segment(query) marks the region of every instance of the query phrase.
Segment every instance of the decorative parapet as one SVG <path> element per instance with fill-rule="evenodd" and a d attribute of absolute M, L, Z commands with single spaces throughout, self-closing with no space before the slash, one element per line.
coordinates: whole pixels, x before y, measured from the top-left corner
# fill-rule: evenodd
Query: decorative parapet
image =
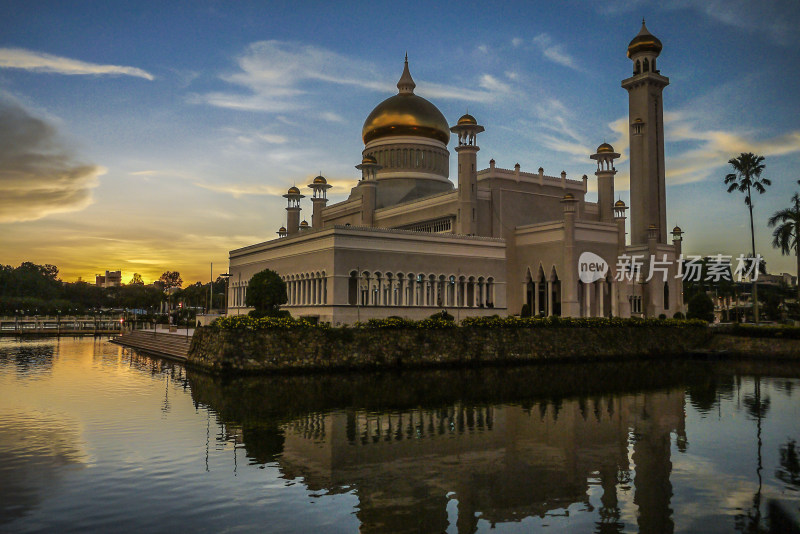
<path fill-rule="evenodd" d="M 554 185 L 561 186 L 562 182 L 561 176 L 556 177 L 547 175 L 540 176 L 538 173 L 523 172 L 516 169 L 508 169 L 497 167 L 492 167 L 478 171 L 478 181 L 493 178 L 500 178 L 523 182 L 534 183 L 538 184 L 541 179 L 542 185 Z M 578 180 L 566 179 L 565 183 L 583 188 L 583 179 Z"/>

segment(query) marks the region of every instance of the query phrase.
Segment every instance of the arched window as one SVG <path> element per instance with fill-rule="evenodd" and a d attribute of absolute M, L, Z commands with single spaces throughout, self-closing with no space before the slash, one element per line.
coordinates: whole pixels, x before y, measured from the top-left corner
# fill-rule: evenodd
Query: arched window
<path fill-rule="evenodd" d="M 641 65 L 639 60 L 636 60 L 635 65 L 634 72 L 633 74 L 635 75 L 640 73 L 641 71 Z"/>
<path fill-rule="evenodd" d="M 358 277 L 356 271 L 351 271 L 349 280 L 348 281 L 348 305 L 357 305 L 358 289 Z"/>
<path fill-rule="evenodd" d="M 649 61 L 646 57 L 643 62 L 643 71 L 645 72 L 649 72 Z"/>

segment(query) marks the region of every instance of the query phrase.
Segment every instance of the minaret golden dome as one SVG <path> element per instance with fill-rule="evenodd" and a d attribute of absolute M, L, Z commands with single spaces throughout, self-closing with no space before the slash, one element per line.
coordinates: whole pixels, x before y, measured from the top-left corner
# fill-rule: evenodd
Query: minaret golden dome
<path fill-rule="evenodd" d="M 642 27 L 640 31 L 629 44 L 627 53 L 627 57 L 631 58 L 633 54 L 641 52 L 654 52 L 657 56 L 663 48 L 661 41 L 647 30 L 644 20 L 642 22 Z"/>
<path fill-rule="evenodd" d="M 457 123 L 459 125 L 477 125 L 477 121 L 476 120 L 473 116 L 469 114 L 465 114 L 460 118 L 459 119 Z"/>
<path fill-rule="evenodd" d="M 605 142 L 598 146 L 596 153 L 612 153 L 615 151 L 614 150 L 613 146 Z"/>
<path fill-rule="evenodd" d="M 411 77 L 408 67 L 408 61 L 406 57 L 403 73 L 397 85 L 399 91 L 397 95 L 391 97 L 378 104 L 368 116 L 362 128 L 362 139 L 365 144 L 375 139 L 398 135 L 403 135 L 425 137 L 438 140 L 445 144 L 449 142 L 450 133 L 447 121 L 437 107 L 427 100 L 414 94 L 414 89 L 416 85 Z"/>

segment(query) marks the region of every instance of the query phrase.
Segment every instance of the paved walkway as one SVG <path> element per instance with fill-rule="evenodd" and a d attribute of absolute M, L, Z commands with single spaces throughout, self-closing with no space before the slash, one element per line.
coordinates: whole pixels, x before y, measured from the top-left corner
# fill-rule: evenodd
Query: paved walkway
<path fill-rule="evenodd" d="M 174 332 L 170 332 L 169 327 L 162 328 L 163 325 L 159 325 L 159 327 L 155 330 L 159 334 L 166 334 L 177 335 L 192 337 L 195 329 L 193 328 L 188 328 L 188 335 L 186 327 L 180 327 Z M 153 328 L 144 328 L 138 329 L 137 327 L 136 331 L 148 332 L 153 333 Z"/>

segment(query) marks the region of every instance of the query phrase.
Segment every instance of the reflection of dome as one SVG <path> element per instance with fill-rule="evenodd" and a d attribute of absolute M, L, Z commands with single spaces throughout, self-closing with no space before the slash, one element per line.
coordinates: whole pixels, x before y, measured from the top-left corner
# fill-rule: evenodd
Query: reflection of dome
<path fill-rule="evenodd" d="M 647 29 L 643 19 L 642 27 L 639 33 L 629 44 L 627 54 L 628 58 L 631 58 L 633 54 L 641 52 L 653 52 L 658 55 L 662 49 L 662 44 L 659 39 L 652 35 Z"/>
<path fill-rule="evenodd" d="M 613 146 L 607 143 L 602 143 L 604 144 L 599 145 L 596 151 L 598 153 L 613 153 L 614 151 Z"/>
<path fill-rule="evenodd" d="M 313 184 L 323 184 L 321 185 L 327 184 L 327 180 L 322 176 L 320 175 L 316 177 L 315 177 L 313 181 Z"/>
<path fill-rule="evenodd" d="M 407 58 L 404 70 L 398 85 L 399 93 L 385 100 L 376 106 L 366 119 L 362 131 L 362 138 L 365 144 L 373 140 L 388 136 L 403 135 L 425 137 L 438 140 L 445 144 L 449 142 L 450 133 L 447 121 L 437 107 L 427 100 L 412 93 L 415 85 L 408 70 Z"/>
<path fill-rule="evenodd" d="M 287 194 L 292 195 L 298 195 L 300 194 L 300 190 L 295 186 L 291 186 L 293 187 L 290 187 L 287 193 Z"/>
<path fill-rule="evenodd" d="M 465 114 L 459 119 L 457 124 L 460 125 L 477 125 L 477 121 L 476 120 L 473 116 L 469 114 Z"/>

